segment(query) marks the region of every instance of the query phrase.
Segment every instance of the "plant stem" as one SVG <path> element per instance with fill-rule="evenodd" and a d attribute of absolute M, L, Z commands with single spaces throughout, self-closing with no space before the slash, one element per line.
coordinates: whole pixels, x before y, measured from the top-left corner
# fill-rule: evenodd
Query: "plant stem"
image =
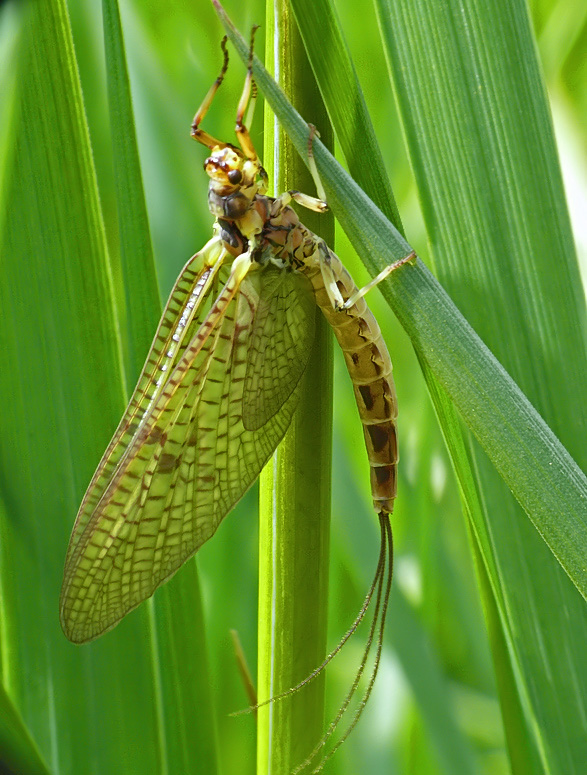
<path fill-rule="evenodd" d="M 315 343 L 304 381 L 299 405 L 289 430 L 261 477 L 259 613 L 259 663 L 258 686 L 260 701 L 286 690 L 304 678 L 321 662 L 325 653 L 327 614 L 332 404 L 331 337 L 317 310 Z M 286 773 L 302 762 L 323 734 L 324 680 L 321 676 L 297 694 L 259 709 L 258 725 L 257 773 Z M 266 49 L 271 68 L 290 98 L 305 117 L 319 127 L 322 139 L 328 142 L 329 126 L 290 8 L 280 1 L 272 26 L 274 7 L 268 5 Z M 272 114 L 265 117 L 265 153 L 272 194 L 294 188 L 314 193 L 311 177 L 284 134 L 277 129 Z M 332 244 L 333 219 L 303 211 L 303 221 Z"/>

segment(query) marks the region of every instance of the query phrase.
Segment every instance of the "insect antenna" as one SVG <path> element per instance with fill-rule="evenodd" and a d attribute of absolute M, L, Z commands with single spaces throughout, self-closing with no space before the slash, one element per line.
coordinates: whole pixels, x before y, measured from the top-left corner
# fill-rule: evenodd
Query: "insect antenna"
<path fill-rule="evenodd" d="M 328 654 L 320 665 L 296 685 L 261 702 L 230 714 L 233 717 L 253 712 L 259 708 L 283 699 L 297 692 L 316 678 L 342 649 L 345 644 L 356 631 L 366 614 L 376 589 L 378 591 L 375 611 L 378 612 L 387 554 L 387 542 L 384 524 L 380 517 L 381 536 L 379 556 L 375 574 L 371 586 L 355 619 L 334 649 Z"/>
<path fill-rule="evenodd" d="M 292 771 L 291 775 L 296 775 L 311 765 L 313 761 L 337 728 L 349 705 L 356 691 L 364 671 L 379 622 L 379 628 L 377 634 L 377 649 L 372 670 L 367 687 L 356 710 L 352 720 L 348 727 L 332 749 L 321 759 L 316 768 L 312 770 L 313 774 L 321 771 L 326 763 L 344 742 L 357 724 L 372 691 L 379 667 L 383 643 L 383 635 L 389 600 L 393 573 L 393 538 L 388 514 L 381 512 L 379 516 L 381 531 L 381 550 L 380 557 L 383 556 L 383 567 L 378 579 L 377 594 L 371 627 L 361 661 L 352 684 L 340 708 L 324 735 L 305 760 Z M 389 558 L 386 582 L 385 580 L 385 566 Z"/>

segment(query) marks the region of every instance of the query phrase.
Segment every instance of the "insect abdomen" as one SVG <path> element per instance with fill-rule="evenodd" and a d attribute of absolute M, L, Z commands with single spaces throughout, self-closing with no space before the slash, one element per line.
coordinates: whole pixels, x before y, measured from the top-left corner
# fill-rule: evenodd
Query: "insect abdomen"
<path fill-rule="evenodd" d="M 351 308 L 339 311 L 334 309 L 324 286 L 322 275 L 319 271 L 310 277 L 318 304 L 332 327 L 343 352 L 353 385 L 371 468 L 371 487 L 374 506 L 378 513 L 392 513 L 397 490 L 397 468 L 398 456 L 396 426 L 397 402 L 390 357 L 377 322 L 362 297 Z M 350 275 L 336 256 L 330 252 L 331 267 L 344 300 L 348 299 L 357 289 Z"/>

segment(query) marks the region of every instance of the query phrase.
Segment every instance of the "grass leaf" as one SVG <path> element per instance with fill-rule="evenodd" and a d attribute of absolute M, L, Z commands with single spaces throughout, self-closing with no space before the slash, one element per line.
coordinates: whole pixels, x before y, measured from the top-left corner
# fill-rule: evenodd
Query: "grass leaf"
<path fill-rule="evenodd" d="M 170 772 L 179 761 L 183 772 L 214 771 L 216 756 L 201 622 L 197 623 L 199 599 L 193 564 L 177 577 L 159 598 L 156 621 L 145 605 L 102 640 L 80 649 L 65 641 L 58 619 L 58 600 L 67 540 L 84 488 L 125 406 L 118 316 L 114 302 L 112 274 L 67 12 L 60 0 L 29 7 L 22 35 L 17 86 L 14 160 L 3 223 L 0 342 L 12 368 L 2 371 L 0 398 L 12 410 L 2 413 L 0 455 L 5 513 L 2 519 L 2 662 L 4 686 L 45 759 L 57 771 L 87 771 L 89 763 L 99 772 L 117 772 L 124 761 L 132 772 Z M 140 223 L 133 236 L 144 239 Z M 164 601 L 173 588 L 172 603 Z M 129 180 L 138 173 L 128 168 Z"/>
<path fill-rule="evenodd" d="M 585 409 L 585 309 L 549 113 L 525 4 L 513 3 L 506 13 L 501 3 L 465 3 L 459 14 L 423 3 L 391 3 L 381 0 L 377 7 L 435 263 L 441 279 L 461 309 L 579 462 L 584 462 L 587 415 Z M 484 508 L 472 512 L 472 525 L 492 588 L 484 587 L 507 738 L 514 771 L 581 771 L 584 754 L 580 718 L 585 715 L 585 654 L 582 646 L 587 622 L 585 605 L 530 527 L 475 443 L 469 446 Z M 580 532 L 574 532 L 573 519 L 587 513 L 587 503 L 577 500 L 575 516 L 568 503 L 558 511 L 556 529 L 584 553 Z M 551 481 L 555 499 L 563 506 L 565 482 Z M 529 459 L 541 457 L 538 443 L 525 440 Z M 526 472 L 511 459 L 513 474 L 524 478 Z M 547 526 L 535 521 L 548 543 Z M 560 557 L 560 546 L 549 546 Z M 430 47 L 432 38 L 443 43 Z"/>

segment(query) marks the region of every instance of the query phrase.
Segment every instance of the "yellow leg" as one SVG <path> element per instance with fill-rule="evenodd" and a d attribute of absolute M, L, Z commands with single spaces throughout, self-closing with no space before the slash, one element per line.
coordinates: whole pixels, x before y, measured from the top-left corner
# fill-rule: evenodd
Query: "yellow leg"
<path fill-rule="evenodd" d="M 396 269 L 405 264 L 414 262 L 417 258 L 416 254 L 413 250 L 411 253 L 384 268 L 379 274 L 360 289 L 350 296 L 340 309 L 348 309 L 352 306 L 369 291 L 389 276 Z"/>
<path fill-rule="evenodd" d="M 235 132 L 240 145 L 247 158 L 251 160 L 256 161 L 258 157 L 248 130 L 244 122 L 244 116 L 250 101 L 250 108 L 247 114 L 247 122 L 251 122 L 257 95 L 257 90 L 253 78 L 252 68 L 253 56 L 254 36 L 259 25 L 255 25 L 252 29 L 248 64 L 246 77 L 242 95 L 238 105 Z"/>
<path fill-rule="evenodd" d="M 345 308 L 345 303 L 337 283 L 338 276 L 332 265 L 333 258 L 340 265 L 339 261 L 330 250 L 324 241 L 320 241 L 318 245 L 319 259 L 319 263 L 325 289 L 328 295 L 331 304 L 334 310 L 339 311 Z"/>
<path fill-rule="evenodd" d="M 191 127 L 191 136 L 196 140 L 210 149 L 217 147 L 226 147 L 227 144 L 218 140 L 203 130 L 199 129 L 199 125 L 205 116 L 212 102 L 214 97 L 224 78 L 228 65 L 228 54 L 226 46 L 227 38 L 226 35 L 221 42 L 221 47 L 224 57 L 223 64 L 219 75 L 211 87 L 195 115 Z"/>
<path fill-rule="evenodd" d="M 320 199 L 315 198 L 296 190 L 291 190 L 283 193 L 275 199 L 271 209 L 271 217 L 275 217 L 293 200 L 307 209 L 317 212 L 322 213 L 328 210 L 328 206 L 326 202 Z"/>
<path fill-rule="evenodd" d="M 413 263 L 417 257 L 414 251 L 384 268 L 380 273 L 363 287 L 359 289 L 344 302 L 336 284 L 336 278 L 330 267 L 328 247 L 324 246 L 327 250 L 321 249 L 322 257 L 321 266 L 325 287 L 334 309 L 341 310 L 350 308 L 373 288 L 389 276 L 393 271 L 406 263 Z M 316 186 L 320 199 L 315 199 L 302 195 L 298 195 L 312 201 L 310 205 L 303 202 L 296 196 L 297 192 L 289 192 L 296 201 L 305 206 L 322 212 L 328 208 L 325 198 L 325 192 L 317 168 L 312 149 L 313 137 L 319 136 L 315 126 L 310 124 L 309 128 L 308 149 L 308 165 Z M 314 203 L 321 203 L 322 208 L 317 207 Z"/>
<path fill-rule="evenodd" d="M 277 197 L 272 208 L 272 217 L 276 215 L 293 200 L 305 208 L 313 211 L 322 213 L 328 211 L 328 205 L 325 199 L 325 194 L 316 166 L 312 150 L 313 137 L 318 135 L 316 128 L 312 125 L 309 125 L 310 131 L 308 142 L 308 162 L 309 168 L 316 186 L 319 198 L 310 196 L 297 190 L 290 190 Z"/>

